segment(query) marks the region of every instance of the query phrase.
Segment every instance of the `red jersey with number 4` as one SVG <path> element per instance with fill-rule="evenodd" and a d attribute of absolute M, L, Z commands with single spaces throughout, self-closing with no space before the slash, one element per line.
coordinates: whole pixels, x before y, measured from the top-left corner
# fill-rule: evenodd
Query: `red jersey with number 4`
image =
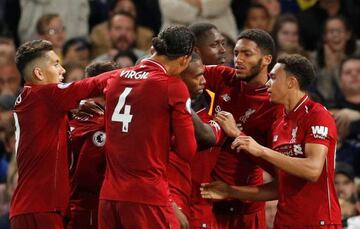
<path fill-rule="evenodd" d="M 112 74 L 104 74 L 99 77 L 95 77 L 67 84 L 26 85 L 16 101 L 14 109 L 14 114 L 16 129 L 16 153 L 19 177 L 17 186 L 11 201 L 10 217 L 22 214 L 44 212 L 53 212 L 57 211 L 65 214 L 67 210 L 69 198 L 69 191 L 68 140 L 68 125 L 67 112 L 77 107 L 81 99 L 100 95 L 108 79 L 114 76 Z"/>
<path fill-rule="evenodd" d="M 272 148 L 275 150 L 291 157 L 305 158 L 305 144 L 312 143 L 325 145 L 328 149 L 323 170 L 317 182 L 311 182 L 296 176 L 291 175 L 283 171 L 279 170 L 279 199 L 275 221 L 275 225 L 312 226 L 318 226 L 334 224 L 341 225 L 341 218 L 340 209 L 334 185 L 334 163 L 337 135 L 336 125 L 330 113 L 321 105 L 310 100 L 308 96 L 304 96 L 295 108 L 274 123 L 273 138 Z"/>
<path fill-rule="evenodd" d="M 204 75 L 207 81 L 207 88 L 215 92 L 216 96 L 216 101 L 215 112 L 224 111 L 232 113 L 239 129 L 248 135 L 252 137 L 261 144 L 265 145 L 269 145 L 270 141 L 271 127 L 280 111 L 280 107 L 270 103 L 267 88 L 264 86 L 257 88 L 251 88 L 243 81 L 237 78 L 234 69 L 223 66 L 210 66 L 205 69 Z M 263 167 L 271 173 L 273 167 L 264 161 L 254 157 L 246 153 L 238 153 L 230 148 L 233 139 L 227 139 L 221 148 L 220 152 L 213 174 L 214 179 L 221 180 L 231 185 L 238 185 L 242 186 L 249 185 L 258 185 L 263 183 Z M 264 202 L 239 202 L 239 208 L 245 213 L 252 213 L 264 207 Z M 215 71 L 223 74 L 210 74 Z"/>
<path fill-rule="evenodd" d="M 76 118 L 70 121 L 72 161 L 70 168 L 71 185 L 70 208 L 73 211 L 83 211 L 85 210 L 97 212 L 99 200 L 99 195 L 104 176 L 106 163 L 105 154 L 105 146 L 106 136 L 105 131 L 104 116 L 94 115 L 96 116 L 85 118 Z"/>
<path fill-rule="evenodd" d="M 160 64 L 147 58 L 134 67 L 120 70 L 118 77 L 112 80 L 105 89 L 106 105 L 106 131 L 107 135 L 106 152 L 107 165 L 104 182 L 99 199 L 124 201 L 162 206 L 168 206 L 168 185 L 166 172 L 169 156 L 170 136 L 175 136 L 175 151 L 184 161 L 190 161 L 196 150 L 196 144 L 191 116 L 191 103 L 188 90 L 180 78 L 168 75 L 166 69 Z"/>

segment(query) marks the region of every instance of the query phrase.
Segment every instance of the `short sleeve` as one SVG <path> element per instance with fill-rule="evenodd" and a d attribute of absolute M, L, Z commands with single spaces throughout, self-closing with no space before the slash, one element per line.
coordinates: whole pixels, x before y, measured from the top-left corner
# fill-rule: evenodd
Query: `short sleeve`
<path fill-rule="evenodd" d="M 337 134 L 336 125 L 334 120 L 331 116 L 329 112 L 324 108 L 320 108 L 320 109 L 310 113 L 309 117 L 307 117 L 307 123 L 305 131 L 305 143 L 314 143 L 326 145 L 328 147 L 331 141 L 336 141 L 337 139 Z"/>

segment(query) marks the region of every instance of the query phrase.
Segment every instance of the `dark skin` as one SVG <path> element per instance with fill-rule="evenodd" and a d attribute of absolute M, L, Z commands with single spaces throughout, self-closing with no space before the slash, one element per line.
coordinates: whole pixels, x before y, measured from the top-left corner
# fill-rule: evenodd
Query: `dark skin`
<path fill-rule="evenodd" d="M 203 36 L 199 37 L 199 41 L 197 43 L 196 47 L 199 54 L 203 62 L 203 64 L 208 65 L 221 65 L 225 63 L 226 59 L 225 39 L 224 38 L 219 31 L 215 29 L 210 29 L 212 30 L 207 31 Z"/>

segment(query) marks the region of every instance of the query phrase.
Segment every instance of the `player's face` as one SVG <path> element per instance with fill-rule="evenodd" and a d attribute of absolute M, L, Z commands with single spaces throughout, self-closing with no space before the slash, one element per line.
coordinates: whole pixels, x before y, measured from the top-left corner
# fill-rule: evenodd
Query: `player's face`
<path fill-rule="evenodd" d="M 64 79 L 63 74 L 65 73 L 65 69 L 61 66 L 59 58 L 55 52 L 54 51 L 50 51 L 45 54 L 45 58 L 43 58 L 44 62 L 42 63 L 40 67 L 42 71 L 42 73 L 44 77 L 44 83 L 58 83 L 62 81 Z"/>
<path fill-rule="evenodd" d="M 130 48 L 134 44 L 135 40 L 135 26 L 134 21 L 130 18 L 126 16 L 121 15 L 117 15 L 112 18 L 111 26 L 109 32 L 110 38 L 115 49 L 126 50 Z"/>
<path fill-rule="evenodd" d="M 348 94 L 359 94 L 360 90 L 360 60 L 347 60 L 343 65 L 341 75 L 341 86 L 342 90 Z"/>
<path fill-rule="evenodd" d="M 286 75 L 286 71 L 284 69 L 284 65 L 279 63 L 277 63 L 273 68 L 270 73 L 270 78 L 266 85 L 268 87 L 268 91 L 270 96 L 270 101 L 275 103 L 284 104 L 288 90 L 288 79 Z"/>
<path fill-rule="evenodd" d="M 211 29 L 206 33 L 206 37 L 202 43 L 198 46 L 199 52 L 200 55 L 202 60 L 205 65 L 220 65 L 225 63 L 226 59 L 225 39 L 224 38 L 220 33 L 219 31 L 215 29 Z"/>
<path fill-rule="evenodd" d="M 203 74 L 204 74 L 204 68 L 203 64 L 200 59 L 196 61 L 190 62 L 189 66 L 188 67 L 181 75 L 181 77 L 187 86 L 192 99 L 194 99 L 198 96 L 202 94 L 205 87 L 206 81 Z"/>
<path fill-rule="evenodd" d="M 355 189 L 355 184 L 345 175 L 340 173 L 335 175 L 335 186 L 338 197 L 348 200 L 354 195 Z"/>
<path fill-rule="evenodd" d="M 236 76 L 241 79 L 248 82 L 257 76 L 262 70 L 262 69 L 266 67 L 263 63 L 263 56 L 260 49 L 255 42 L 247 39 L 241 39 L 237 41 L 234 50 L 234 63 L 236 70 Z"/>

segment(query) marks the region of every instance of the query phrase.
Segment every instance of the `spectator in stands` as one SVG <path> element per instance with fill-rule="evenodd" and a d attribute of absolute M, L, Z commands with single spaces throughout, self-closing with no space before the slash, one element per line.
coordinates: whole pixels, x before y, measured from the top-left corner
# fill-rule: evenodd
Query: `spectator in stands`
<path fill-rule="evenodd" d="M 80 80 L 85 78 L 84 76 L 85 74 L 84 67 L 80 64 L 76 62 L 69 62 L 63 66 L 66 71 L 64 75 L 64 82 L 67 83 Z"/>
<path fill-rule="evenodd" d="M 15 52 L 16 50 L 14 41 L 10 38 L 4 37 L 0 37 L 0 65 L 2 64 L 6 64 L 10 62 L 13 62 L 15 58 Z"/>
<path fill-rule="evenodd" d="M 89 20 L 88 22 L 89 14 L 89 0 L 25 0 L 21 0 L 20 3 L 21 13 L 18 30 L 18 34 L 20 38 L 21 43 L 23 43 L 30 40 L 37 39 L 36 30 L 36 25 L 39 18 L 44 15 L 49 14 L 58 14 L 63 21 L 66 28 L 66 39 L 82 36 L 87 36 L 89 31 L 88 29 Z"/>
<path fill-rule="evenodd" d="M 341 146 L 337 151 L 337 161 L 343 161 L 352 165 L 358 177 L 360 174 L 360 56 L 349 56 L 340 64 L 340 85 L 341 91 L 336 94 L 336 100 L 335 104 L 331 110 L 336 121 L 337 127 L 339 134 L 340 142 L 342 142 Z"/>
<path fill-rule="evenodd" d="M 112 48 L 112 43 L 110 38 L 109 31 L 108 27 L 109 21 L 106 21 L 94 27 L 90 34 L 91 40 L 93 46 L 92 55 L 94 57 L 105 53 Z M 137 25 L 136 28 L 136 43 L 135 47 L 141 50 L 146 51 L 151 47 L 151 40 L 154 34 L 152 30 L 146 27 Z M 131 15 L 137 20 L 137 12 L 133 0 L 114 0 L 111 6 L 110 18 L 114 14 L 123 12 L 127 13 Z"/>
<path fill-rule="evenodd" d="M 62 59 L 62 50 L 65 40 L 66 35 L 65 28 L 65 27 L 62 20 L 59 15 L 60 14 L 47 14 L 42 16 L 41 16 L 37 22 L 36 26 L 36 30 L 38 34 L 39 38 L 50 41 L 53 45 L 55 53 Z"/>
<path fill-rule="evenodd" d="M 135 18 L 131 14 L 125 13 L 115 13 L 109 20 L 108 29 L 112 47 L 108 52 L 102 55 L 95 58 L 94 62 L 103 61 L 108 61 L 113 60 L 118 51 L 123 50 L 132 50 L 138 58 L 139 58 L 145 55 L 145 53 L 138 49 L 134 48 L 136 39 L 136 27 Z"/>
<path fill-rule="evenodd" d="M 266 7 L 261 4 L 256 3 L 252 3 L 249 7 L 247 11 L 244 25 L 244 29 L 260 29 L 268 31 L 270 31 L 270 18 L 271 20 L 270 14 Z"/>
<path fill-rule="evenodd" d="M 333 106 L 335 98 L 335 92 L 339 85 L 339 78 L 338 71 L 341 61 L 346 57 L 350 55 L 356 55 L 360 54 L 360 44 L 356 42 L 352 34 L 352 32 L 345 18 L 341 16 L 335 16 L 327 19 L 324 26 L 323 35 L 323 41 L 316 52 L 311 55 L 312 60 L 318 69 L 318 75 L 314 86 L 316 91 L 322 98 L 324 106 Z"/>
<path fill-rule="evenodd" d="M 304 48 L 309 51 L 312 51 L 316 49 L 317 41 L 321 40 L 322 35 L 321 32 L 323 30 L 323 26 L 327 18 L 334 16 L 343 15 L 349 20 L 351 19 L 355 28 L 357 29 L 356 33 L 359 34 L 359 27 L 360 19 L 359 6 L 357 5 L 359 1 L 355 0 L 348 0 L 344 1 L 340 0 L 318 0 L 316 4 L 312 7 L 306 10 L 299 12 L 298 16 L 300 27 L 300 35 L 304 42 Z"/>
<path fill-rule="evenodd" d="M 256 3 L 260 4 L 267 8 L 268 13 L 269 11 L 270 16 L 269 31 L 271 31 L 275 22 L 279 16 L 281 12 L 281 5 L 279 0 L 251 0 L 255 3 Z"/>
<path fill-rule="evenodd" d="M 117 55 L 114 57 L 114 61 L 118 66 L 119 68 L 123 68 L 127 67 L 134 66 L 137 60 L 137 56 L 130 50 L 125 50 L 123 51 L 119 51 Z"/>
<path fill-rule="evenodd" d="M 335 175 L 334 179 L 336 191 L 339 198 L 350 201 L 354 202 L 355 200 L 355 194 L 356 188 L 354 180 L 355 178 L 354 170 L 353 170 L 352 166 L 346 163 L 342 162 L 337 162 L 336 164 L 335 171 Z"/>
<path fill-rule="evenodd" d="M 283 54 L 300 54 L 306 56 L 307 55 L 300 43 L 299 31 L 299 27 L 297 19 L 294 15 L 290 14 L 283 14 L 278 17 L 273 27 L 271 34 L 273 37 L 277 47 L 277 55 L 279 56 Z"/>
<path fill-rule="evenodd" d="M 76 38 L 72 38 L 66 41 L 63 48 L 62 52 L 63 56 L 63 63 L 65 64 L 73 62 L 76 62 L 80 64 L 84 68 L 89 64 L 90 60 L 91 45 L 90 44 L 85 38 L 78 37 Z"/>
<path fill-rule="evenodd" d="M 203 1 L 195 0 L 159 0 L 159 4 L 162 15 L 162 28 L 164 28 L 174 24 L 188 25 L 192 23 L 201 22 L 207 22 L 215 25 L 220 31 L 220 32 L 225 34 L 234 40 L 236 39 L 237 29 L 235 19 L 230 6 L 231 4 L 231 0 L 201 0 Z"/>

